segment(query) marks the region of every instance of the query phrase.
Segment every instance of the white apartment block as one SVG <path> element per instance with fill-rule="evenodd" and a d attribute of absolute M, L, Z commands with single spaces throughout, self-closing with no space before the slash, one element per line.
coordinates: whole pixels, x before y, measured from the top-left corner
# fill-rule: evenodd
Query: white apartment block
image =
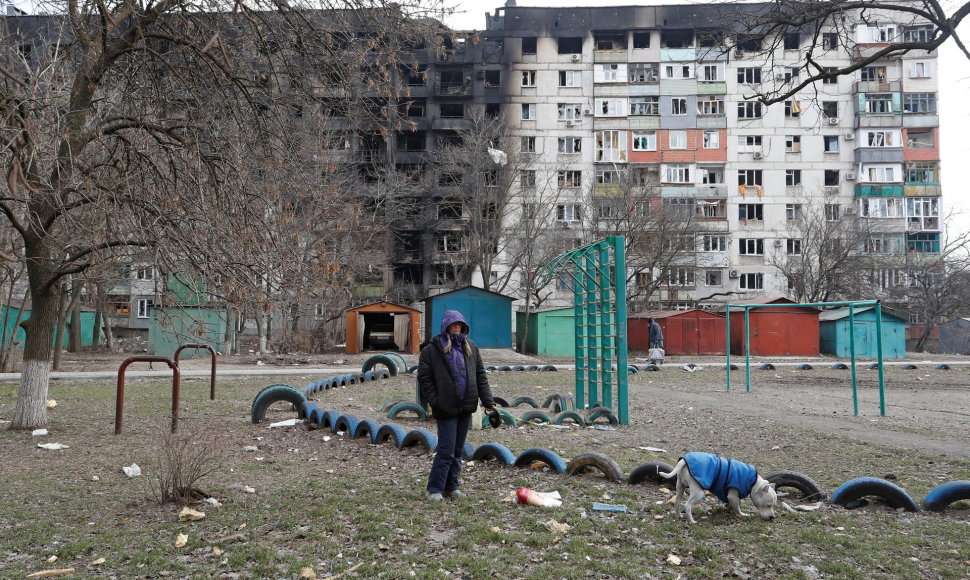
<path fill-rule="evenodd" d="M 538 159 L 534 174 L 523 178 L 523 186 L 547 183 L 558 188 L 554 218 L 568 234 L 564 246 L 583 244 L 598 238 L 597 223 L 603 216 L 596 204 L 616 181 L 636 182 L 639 176 L 659 189 L 663 207 L 685 207 L 695 221 L 694 253 L 662 268 L 650 268 L 645 276 L 666 278 L 651 302 L 662 308 L 688 308 L 693 300 L 720 294 L 713 302 L 768 296 L 795 296 L 793 281 L 776 266 L 778 256 L 802 253 L 802 231 L 811 213 L 824 221 L 865 220 L 868 237 L 858 252 L 885 254 L 889 265 L 880 277 L 897 279 L 906 263 L 938 257 L 940 241 L 940 167 L 936 53 L 925 51 L 879 60 L 850 73 L 807 86 L 783 102 L 765 105 L 751 98 L 757 93 L 798 85 L 807 51 L 820 67 L 844 68 L 890 43 L 922 37 L 930 28 L 912 23 L 902 24 L 871 14 L 814 37 L 799 35 L 730 50 L 723 43 L 704 41 L 710 15 L 708 6 L 580 8 L 505 8 L 488 17 L 488 38 L 502 38 L 505 107 L 524 150 Z M 566 305 L 571 294 L 565 289 L 556 296 Z"/>

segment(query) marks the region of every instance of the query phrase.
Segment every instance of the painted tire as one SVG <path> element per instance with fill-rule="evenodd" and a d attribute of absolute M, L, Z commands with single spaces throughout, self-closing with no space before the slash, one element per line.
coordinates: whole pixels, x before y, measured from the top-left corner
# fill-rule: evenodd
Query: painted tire
<path fill-rule="evenodd" d="M 552 423 L 552 419 L 545 413 L 541 411 L 537 410 L 533 410 L 527 412 L 523 414 L 520 420 L 524 422 L 533 421 L 539 421 L 547 423 Z"/>
<path fill-rule="evenodd" d="M 542 366 L 540 370 L 546 372 L 553 372 L 557 371 L 557 368 L 553 365 L 544 365 L 546 366 Z"/>
<path fill-rule="evenodd" d="M 408 374 L 412 374 L 417 371 L 418 367 L 418 365 L 413 365 L 408 368 L 407 371 Z"/>
<path fill-rule="evenodd" d="M 672 479 L 669 480 L 659 475 L 660 472 L 667 473 L 672 472 L 675 467 L 664 462 L 648 462 L 637 467 L 631 472 L 628 478 L 628 483 L 632 485 L 640 484 L 647 481 L 663 484 L 675 481 Z"/>
<path fill-rule="evenodd" d="M 648 372 L 655 372 L 660 371 L 660 367 L 658 365 L 654 364 L 648 364 L 643 366 L 643 371 Z"/>
<path fill-rule="evenodd" d="M 410 448 L 418 445 L 422 445 L 431 453 L 435 452 L 437 448 L 438 442 L 436 435 L 425 429 L 415 429 L 408 432 L 405 436 L 400 446 L 402 448 Z"/>
<path fill-rule="evenodd" d="M 362 367 L 362 372 L 371 371 L 376 365 L 383 365 L 387 369 L 391 376 L 396 376 L 398 372 L 398 367 L 395 361 L 386 355 L 375 355 L 368 358 L 364 363 Z"/>
<path fill-rule="evenodd" d="M 564 393 L 561 393 L 559 396 L 561 401 L 562 401 L 564 406 L 563 410 L 575 410 L 575 405 L 574 400 L 572 395 Z"/>
<path fill-rule="evenodd" d="M 507 411 L 500 409 L 499 414 L 502 422 L 508 425 L 512 426 L 516 426 L 517 422 L 516 418 Z M 481 425 L 482 428 L 490 427 L 490 420 L 488 414 L 484 414 L 482 418 Z"/>
<path fill-rule="evenodd" d="M 398 372 L 398 374 L 407 372 L 408 367 L 407 362 L 402 355 L 396 352 L 386 352 L 382 354 L 395 362 Z"/>
<path fill-rule="evenodd" d="M 586 420 L 578 413 L 574 411 L 563 411 L 557 415 L 554 421 L 555 425 L 562 425 L 566 420 L 571 420 L 579 426 L 582 427 L 586 426 Z"/>
<path fill-rule="evenodd" d="M 372 381 L 377 380 L 377 378 L 374 372 L 375 371 L 367 371 L 362 373 L 364 380 L 368 382 Z"/>
<path fill-rule="evenodd" d="M 462 458 L 465 460 L 470 460 L 474 454 L 475 448 L 473 444 L 469 442 L 466 442 L 463 448 L 462 453 Z"/>
<path fill-rule="evenodd" d="M 724 370 L 730 370 L 735 371 L 733 370 L 738 370 L 738 365 L 731 363 L 730 365 L 726 365 L 724 366 Z"/>
<path fill-rule="evenodd" d="M 918 366 L 914 364 L 905 364 L 900 368 L 907 370 L 917 370 Z"/>
<path fill-rule="evenodd" d="M 496 370 L 496 366 L 494 365 L 486 365 L 488 366 L 484 366 L 484 370 L 487 371 L 494 371 Z"/>
<path fill-rule="evenodd" d="M 475 461 L 494 460 L 505 465 L 512 465 L 516 459 L 514 455 L 505 445 L 498 443 L 487 443 L 476 447 L 470 459 Z"/>
<path fill-rule="evenodd" d="M 366 437 L 372 443 L 374 444 L 377 432 L 380 428 L 380 424 L 373 420 L 366 419 L 361 421 L 357 424 L 355 429 L 352 433 L 352 438 L 357 439 Z"/>
<path fill-rule="evenodd" d="M 587 419 L 587 424 L 594 424 L 598 419 L 605 418 L 607 419 L 610 425 L 618 425 L 618 419 L 613 413 L 613 412 L 607 409 L 602 409 L 590 413 Z"/>
<path fill-rule="evenodd" d="M 309 426 L 313 429 L 319 428 L 323 418 L 324 410 L 323 410 L 315 406 L 307 415 L 307 422 Z"/>
<path fill-rule="evenodd" d="M 759 366 L 760 371 L 761 370 L 775 370 L 775 366 L 773 364 L 769 363 L 764 363 Z"/>
<path fill-rule="evenodd" d="M 526 396 L 522 396 L 517 398 L 513 400 L 510 406 L 514 408 L 521 404 L 528 404 L 534 409 L 539 407 L 538 402 L 534 398 Z"/>
<path fill-rule="evenodd" d="M 970 499 L 970 481 L 966 480 L 957 480 L 942 484 L 928 493 L 924 499 L 923 505 L 925 509 L 932 511 L 943 511 L 951 504 L 957 501 Z"/>
<path fill-rule="evenodd" d="M 844 363 L 836 363 L 831 366 L 832 369 L 837 370 L 845 370 L 849 369 L 849 366 Z"/>
<path fill-rule="evenodd" d="M 509 365 L 500 365 L 495 368 L 496 371 L 511 371 L 512 367 Z"/>
<path fill-rule="evenodd" d="M 537 365 L 527 365 L 525 368 L 526 371 L 537 371 L 541 368 Z"/>
<path fill-rule="evenodd" d="M 539 461 L 545 463 L 553 471 L 557 473 L 564 473 L 566 469 L 566 463 L 558 454 L 546 448 L 532 448 L 524 451 L 515 458 L 513 465 L 516 467 L 528 467 L 532 462 Z"/>
<path fill-rule="evenodd" d="M 333 426 L 340 416 L 340 413 L 334 410 L 328 410 L 323 413 L 319 426 L 322 428 L 330 428 L 333 433 Z"/>
<path fill-rule="evenodd" d="M 331 384 L 331 388 L 337 388 L 346 386 L 348 379 L 347 375 L 339 375 L 335 376 Z"/>
<path fill-rule="evenodd" d="M 406 402 L 413 402 L 409 399 L 403 398 L 392 398 L 387 401 L 382 405 L 381 409 L 381 413 L 385 413 L 389 411 L 393 406 L 399 403 Z"/>
<path fill-rule="evenodd" d="M 378 379 L 388 379 L 392 376 L 393 376 L 391 372 L 387 369 L 381 369 L 375 372 L 377 372 Z"/>
<path fill-rule="evenodd" d="M 280 383 L 275 383 L 267 386 L 261 389 L 254 397 L 253 402 L 251 408 L 251 415 L 255 410 L 255 405 L 257 400 L 266 392 L 277 387 L 286 387 L 295 388 L 292 385 Z"/>
<path fill-rule="evenodd" d="M 951 368 L 948 364 L 942 363 L 935 366 L 936 370 L 951 370 Z"/>
<path fill-rule="evenodd" d="M 518 372 L 525 371 L 526 367 L 523 365 L 515 365 L 511 367 L 512 372 L 513 371 L 517 371 Z"/>
<path fill-rule="evenodd" d="M 331 432 L 335 434 L 342 431 L 350 435 L 355 431 L 360 421 L 356 416 L 348 414 L 342 414 L 332 425 Z"/>
<path fill-rule="evenodd" d="M 427 413 L 425 409 L 418 404 L 413 402 L 401 402 L 396 404 L 388 411 L 386 416 L 389 418 L 397 418 L 398 415 L 403 412 L 412 412 L 416 414 L 418 419 L 423 420 L 427 420 Z"/>
<path fill-rule="evenodd" d="M 259 423 L 263 421 L 269 407 L 275 403 L 282 401 L 291 403 L 296 410 L 301 410 L 304 402 L 307 400 L 305 395 L 301 392 L 293 387 L 288 385 L 276 385 L 265 389 L 257 396 L 252 405 L 251 418 L 252 423 Z"/>
<path fill-rule="evenodd" d="M 360 375 L 357 373 L 346 374 L 346 385 L 355 385 L 360 382 L 359 379 Z"/>
<path fill-rule="evenodd" d="M 628 365 L 628 373 L 633 374 L 638 374 L 639 372 L 639 368 L 634 365 Z"/>
<path fill-rule="evenodd" d="M 879 364 L 878 362 L 874 362 L 867 365 L 867 368 L 871 370 L 875 370 L 879 368 Z"/>
<path fill-rule="evenodd" d="M 394 444 L 397 448 L 401 446 L 406 435 L 406 431 L 399 425 L 393 423 L 389 423 L 381 426 L 378 430 L 374 438 L 374 442 L 377 444 L 382 444 L 389 440 L 393 441 Z"/>
<path fill-rule="evenodd" d="M 615 460 L 604 454 L 592 452 L 579 454 L 569 462 L 566 468 L 566 474 L 571 475 L 575 475 L 592 468 L 601 471 L 608 481 L 616 483 L 620 482 L 623 478 L 622 470 Z"/>
<path fill-rule="evenodd" d="M 539 407 L 550 409 L 551 412 L 556 413 L 561 412 L 564 408 L 564 404 L 560 397 L 558 394 L 554 394 L 547 397 L 544 401 Z"/>
<path fill-rule="evenodd" d="M 817 483 L 806 475 L 797 472 L 789 471 L 779 471 L 768 475 L 764 478 L 771 483 L 775 484 L 777 488 L 793 488 L 798 490 L 801 494 L 800 500 L 805 501 L 824 501 L 827 497 L 825 493 Z"/>
<path fill-rule="evenodd" d="M 844 505 L 867 496 L 876 496 L 881 498 L 889 505 L 894 508 L 901 508 L 911 512 L 916 512 L 920 509 L 904 489 L 884 479 L 868 477 L 862 477 L 848 481 L 834 491 L 830 500 L 832 504 Z"/>
<path fill-rule="evenodd" d="M 501 397 L 493 397 L 493 401 L 496 405 L 500 407 L 509 408 L 510 406 L 507 400 Z"/>
<path fill-rule="evenodd" d="M 803 363 L 796 366 L 796 370 L 813 370 L 813 368 L 810 364 L 806 363 Z"/>

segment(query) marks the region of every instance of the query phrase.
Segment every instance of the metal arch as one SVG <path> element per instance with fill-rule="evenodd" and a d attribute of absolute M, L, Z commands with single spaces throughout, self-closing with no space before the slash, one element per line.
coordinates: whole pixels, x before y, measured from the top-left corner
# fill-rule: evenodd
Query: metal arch
<path fill-rule="evenodd" d="M 628 424 L 628 388 L 625 243 L 623 236 L 613 236 L 561 254 L 544 265 L 536 274 L 536 284 L 545 285 L 557 277 L 567 275 L 572 281 L 575 309 L 576 372 L 575 399 L 579 408 L 588 408 L 599 402 L 616 410 L 620 424 Z M 613 407 L 614 387 L 616 391 L 616 405 Z"/>

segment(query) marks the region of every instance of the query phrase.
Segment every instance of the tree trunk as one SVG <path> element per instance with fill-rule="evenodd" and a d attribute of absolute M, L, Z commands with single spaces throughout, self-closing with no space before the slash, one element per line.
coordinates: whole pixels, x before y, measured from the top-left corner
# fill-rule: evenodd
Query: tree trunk
<path fill-rule="evenodd" d="M 21 378 L 11 423 L 10 429 L 31 429 L 47 426 L 48 418 L 46 403 L 48 395 L 48 387 L 51 369 L 51 354 L 54 330 L 57 321 L 59 294 L 57 284 L 46 286 L 36 282 L 36 276 L 31 276 L 31 294 L 32 300 L 31 317 L 23 323 L 26 332 L 26 336 Z"/>
<path fill-rule="evenodd" d="M 80 302 L 83 285 L 77 285 L 72 292 L 71 303 L 69 310 L 71 314 L 71 321 L 68 328 L 69 332 L 68 351 L 74 353 L 80 352 L 82 348 L 82 339 L 81 334 L 82 324 Z"/>
<path fill-rule="evenodd" d="M 58 296 L 58 301 L 54 342 L 53 357 L 53 370 L 58 371 L 60 367 L 63 339 L 68 309 L 68 295 L 62 288 Z"/>

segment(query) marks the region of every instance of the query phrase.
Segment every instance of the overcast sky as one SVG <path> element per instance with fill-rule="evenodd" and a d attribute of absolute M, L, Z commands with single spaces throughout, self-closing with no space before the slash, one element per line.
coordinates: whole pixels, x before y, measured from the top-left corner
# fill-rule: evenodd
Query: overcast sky
<path fill-rule="evenodd" d="M 939 96 L 941 153 L 944 215 L 951 210 L 959 214 L 951 225 L 951 236 L 958 231 L 970 231 L 970 174 L 961 174 L 959 168 L 965 164 L 970 165 L 970 62 L 951 41 L 939 50 Z M 455 7 L 456 12 L 444 20 L 451 28 L 481 30 L 485 28 L 485 12 L 494 13 L 495 8 L 506 5 L 504 0 L 443 0 L 450 6 Z M 611 6 L 670 4 L 685 3 L 676 1 L 612 0 L 517 0 L 517 6 Z M 970 23 L 964 23 L 959 30 L 970 40 Z M 943 6 L 956 6 L 963 2 L 943 2 Z M 697 5 L 704 2 L 690 2 Z"/>

